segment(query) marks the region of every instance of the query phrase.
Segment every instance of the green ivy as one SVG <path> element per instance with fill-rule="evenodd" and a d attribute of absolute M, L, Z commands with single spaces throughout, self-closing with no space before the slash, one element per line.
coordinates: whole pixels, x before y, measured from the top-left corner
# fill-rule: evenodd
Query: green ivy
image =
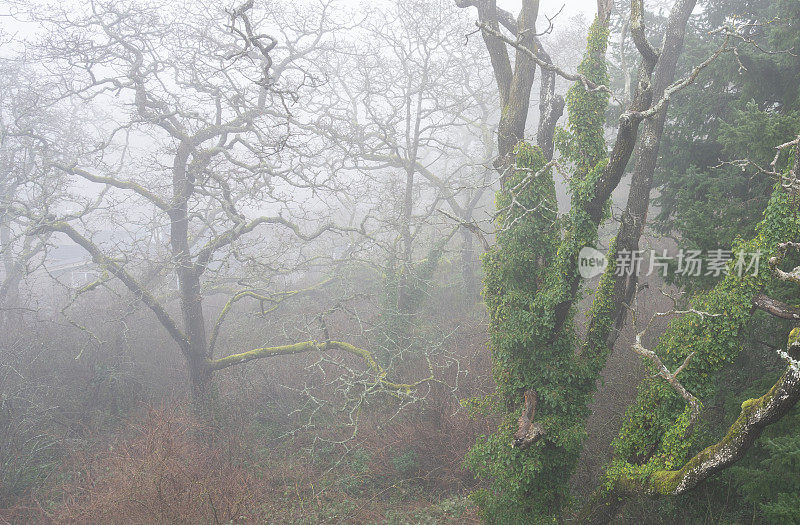
<path fill-rule="evenodd" d="M 774 297 L 781 293 L 774 288 L 785 288 L 771 276 L 766 264 L 780 242 L 800 240 L 800 221 L 793 198 L 777 183 L 754 239 L 737 243 L 733 252 L 760 253 L 761 268 L 756 276 L 749 272 L 738 272 L 736 256 L 729 264 L 728 273 L 710 292 L 695 297 L 690 303 L 692 308 L 717 315 L 701 317 L 695 314 L 686 314 L 672 321 L 655 350 L 668 368 L 675 369 L 693 352 L 694 356 L 680 376 L 681 383 L 700 400 L 707 399 L 715 392 L 716 378 L 723 369 L 734 361 L 741 352 L 740 336 L 751 320 L 753 295 L 767 288 Z M 640 385 L 636 402 L 628 410 L 619 435 L 614 444 L 615 460 L 606 473 L 610 479 L 618 479 L 632 467 L 642 474 L 661 469 L 674 469 L 680 467 L 697 447 L 698 430 L 689 428 L 688 408 L 671 386 L 654 373 Z"/>
<path fill-rule="evenodd" d="M 491 353 L 497 392 L 492 398 L 495 409 L 503 414 L 503 421 L 495 435 L 481 437 L 467 456 L 466 463 L 479 477 L 491 480 L 492 488 L 473 495 L 488 523 L 552 522 L 568 499 L 568 482 L 578 459 L 585 436 L 585 421 L 598 373 L 576 354 L 577 340 L 570 311 L 559 333 L 554 333 L 557 305 L 574 302 L 578 293 L 573 287 L 577 273 L 578 254 L 584 246 L 596 244 L 598 226 L 586 211 L 608 160 L 602 129 L 609 96 L 604 91 L 586 91 L 581 83 L 571 87 L 567 95 L 568 127 L 558 131 L 556 141 L 564 161 L 570 165 L 571 213 L 559 221 L 553 175 L 539 148 L 522 142 L 515 148 L 516 169 L 497 196 L 498 230 L 496 246 L 484 255 L 485 285 L 484 295 L 490 315 Z M 521 408 L 522 392 L 533 388 L 539 397 L 535 419 L 545 428 L 545 437 L 526 450 L 510 447 Z M 590 29 L 586 53 L 578 70 L 595 84 L 608 84 L 605 57 L 609 29 L 597 19 Z M 486 410 L 487 401 L 469 403 L 474 410 Z"/>

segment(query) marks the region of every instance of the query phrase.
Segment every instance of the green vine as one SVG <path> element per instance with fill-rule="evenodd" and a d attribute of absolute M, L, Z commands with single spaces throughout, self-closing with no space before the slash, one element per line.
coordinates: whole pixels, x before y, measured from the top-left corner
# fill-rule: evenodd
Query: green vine
<path fill-rule="evenodd" d="M 526 143 L 517 144 L 515 170 L 497 197 L 498 229 L 496 246 L 484 256 L 485 282 L 484 296 L 490 315 L 491 352 L 497 391 L 494 408 L 503 414 L 503 421 L 496 433 L 478 440 L 465 462 L 480 477 L 492 480 L 492 490 L 478 491 L 474 497 L 487 521 L 493 523 L 523 523 L 552 521 L 568 498 L 568 482 L 581 451 L 589 403 L 598 374 L 576 355 L 577 339 L 573 324 L 573 309 L 556 331 L 556 313 L 560 304 L 573 305 L 579 292 L 575 289 L 578 255 L 583 246 L 596 244 L 598 226 L 587 212 L 608 159 L 602 129 L 609 96 L 603 92 L 587 92 L 580 83 L 571 87 L 567 96 L 568 128 L 559 130 L 556 139 L 563 158 L 570 166 L 571 213 L 561 221 L 557 215 L 554 177 L 539 149 Z M 598 85 L 608 83 L 605 56 L 609 29 L 597 19 L 590 29 L 586 54 L 578 70 Z M 521 408 L 523 391 L 533 389 L 538 397 L 535 419 L 545 430 L 544 438 L 525 450 L 510 446 Z M 485 409 L 486 403 L 476 401 L 469 405 Z"/>
<path fill-rule="evenodd" d="M 758 226 L 755 238 L 735 245 L 733 253 L 760 254 L 760 271 L 740 272 L 737 256 L 729 263 L 727 276 L 709 292 L 695 297 L 690 303 L 692 308 L 718 315 L 713 317 L 688 314 L 672 321 L 655 350 L 667 367 L 674 370 L 690 353 L 695 355 L 680 376 L 681 383 L 700 400 L 713 395 L 718 374 L 735 360 L 741 350 L 740 337 L 752 316 L 752 301 L 755 294 L 765 289 L 774 290 L 782 288 L 782 284 L 773 278 L 767 267 L 767 261 L 774 255 L 779 242 L 800 240 L 800 221 L 793 200 L 780 185 L 776 185 L 762 221 Z M 615 458 L 605 474 L 611 484 L 629 479 L 632 471 L 644 476 L 659 471 L 679 468 L 697 447 L 700 433 L 689 426 L 689 410 L 671 386 L 659 377 L 649 377 L 640 386 L 636 402 L 628 410 L 620 433 L 614 444 Z"/>

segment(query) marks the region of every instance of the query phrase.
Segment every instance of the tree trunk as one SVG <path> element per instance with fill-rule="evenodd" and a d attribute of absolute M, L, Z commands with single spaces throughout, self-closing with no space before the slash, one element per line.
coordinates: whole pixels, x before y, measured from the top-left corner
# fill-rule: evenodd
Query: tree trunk
<path fill-rule="evenodd" d="M 0 249 L 4 250 L 3 257 L 5 276 L 0 286 L 0 320 L 4 323 L 11 323 L 16 317 L 14 310 L 19 304 L 19 287 L 22 277 L 19 266 L 15 260 L 9 245 L 11 236 L 10 228 L 5 217 L 1 217 L 2 223 L 0 226 Z"/>
<path fill-rule="evenodd" d="M 213 380 L 213 373 L 208 366 L 208 361 L 204 358 L 198 358 L 192 357 L 187 360 L 187 364 L 190 387 L 191 402 L 196 416 L 202 421 L 211 421 L 214 414 L 214 403 L 216 395 Z"/>
<path fill-rule="evenodd" d="M 175 158 L 173 170 L 173 208 L 169 210 L 170 222 L 170 242 L 176 267 L 180 305 L 185 333 L 188 340 L 185 350 L 185 357 L 188 369 L 192 400 L 195 409 L 199 416 L 206 418 L 211 415 L 212 379 L 211 372 L 208 368 L 209 356 L 201 292 L 200 271 L 193 263 L 190 252 L 188 203 L 193 190 L 193 182 L 188 172 L 188 160 L 192 150 L 190 144 L 182 143 L 179 147 Z"/>
<path fill-rule="evenodd" d="M 478 280 L 476 272 L 476 257 L 474 245 L 474 234 L 462 226 L 461 231 L 462 239 L 461 256 L 462 278 L 465 297 L 472 305 L 478 298 Z"/>
<path fill-rule="evenodd" d="M 498 147 L 499 155 L 504 167 L 511 166 L 511 155 L 516 144 L 524 139 L 525 128 L 529 110 L 531 92 L 536 70 L 536 63 L 526 53 L 518 52 L 515 56 L 514 71 L 508 92 L 508 96 L 503 105 L 498 131 Z M 518 37 L 520 44 L 529 49 L 536 50 L 535 24 L 538 14 L 539 0 L 524 0 L 522 9 L 518 21 Z"/>
<path fill-rule="evenodd" d="M 615 242 L 615 253 L 609 254 L 610 258 L 621 251 L 632 253 L 639 250 L 639 242 L 646 223 L 654 174 L 656 168 L 660 144 L 664 129 L 668 106 L 666 103 L 660 112 L 642 124 L 642 138 L 639 143 L 626 207 Z M 658 57 L 652 76 L 652 99 L 656 101 L 662 98 L 666 89 L 674 80 L 678 60 L 682 51 L 686 25 L 697 0 L 684 0 L 674 7 L 673 14 L 669 20 L 661 51 Z M 638 281 L 636 272 L 631 272 L 630 276 L 622 274 L 613 276 L 614 286 L 611 298 L 614 307 L 611 317 L 613 321 L 613 327 L 606 336 L 607 346 L 612 347 L 629 311 L 626 306 L 630 303 Z M 596 319 L 591 319 L 589 329 L 592 333 Z"/>

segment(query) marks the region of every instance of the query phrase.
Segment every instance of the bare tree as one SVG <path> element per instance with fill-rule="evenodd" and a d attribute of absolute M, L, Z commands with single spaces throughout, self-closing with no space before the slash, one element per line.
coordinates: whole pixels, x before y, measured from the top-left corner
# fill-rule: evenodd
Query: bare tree
<path fill-rule="evenodd" d="M 193 397 L 202 409 L 211 394 L 213 373 L 250 360 L 288 354 L 339 351 L 356 355 L 372 372 L 375 386 L 395 390 L 411 389 L 415 385 L 392 383 L 368 351 L 329 338 L 322 325 L 323 340 L 264 347 L 219 358 L 218 335 L 232 304 L 243 299 L 274 300 L 268 289 L 283 275 L 296 275 L 304 263 L 317 257 L 324 244 L 314 249 L 309 243 L 335 230 L 325 198 L 338 191 L 336 177 L 297 162 L 304 144 L 290 123 L 294 105 L 321 80 L 314 66 L 314 56 L 330 46 L 337 27 L 327 3 L 314 10 L 274 7 L 256 11 L 250 2 L 229 11 L 107 2 L 68 12 L 41 11 L 30 14 L 48 32 L 36 48 L 41 64 L 61 87 L 62 100 L 91 104 L 105 116 L 92 145 L 51 165 L 84 190 L 83 202 L 74 213 L 31 211 L 37 222 L 34 233 L 60 233 L 84 249 L 101 269 L 101 277 L 78 291 L 85 294 L 115 278 L 152 311 L 186 360 Z M 206 294 L 227 290 L 232 296 L 209 328 Z M 175 317 L 166 301 L 170 274 L 175 277 L 180 315 Z M 142 263 L 148 260 L 158 268 L 163 279 L 141 279 Z"/>
<path fill-rule="evenodd" d="M 56 134 L 66 143 L 73 143 L 79 135 L 75 126 L 79 112 L 49 111 L 47 92 L 53 86 L 41 85 L 35 71 L 7 58 L 0 63 L 0 84 L 5 87 L 0 95 L 0 250 L 2 258 L 2 278 L 0 282 L 0 318 L 8 322 L 18 320 L 22 311 L 28 308 L 23 302 L 20 289 L 25 276 L 41 266 L 49 239 L 30 234 L 30 229 L 35 225 L 25 213 L 16 213 L 17 209 L 49 209 L 64 193 L 60 174 L 44 165 L 50 154 L 43 136 Z"/>
<path fill-rule="evenodd" d="M 352 34 L 345 52 L 332 53 L 327 57 L 329 82 L 325 84 L 319 104 L 309 106 L 303 128 L 321 136 L 329 151 L 336 151 L 340 157 L 336 164 L 354 173 L 371 190 L 360 194 L 357 200 L 360 215 L 373 214 L 384 227 L 384 233 L 374 232 L 373 240 L 380 238 L 389 259 L 395 259 L 399 278 L 398 309 L 408 310 L 411 283 L 405 280 L 413 280 L 422 238 L 436 236 L 434 223 L 441 222 L 443 215 L 435 212 L 442 207 L 462 225 L 462 275 L 470 297 L 476 296 L 477 282 L 475 264 L 474 234 L 468 228 L 494 179 L 488 165 L 494 154 L 492 132 L 496 117 L 489 99 L 489 86 L 474 67 L 474 62 L 482 57 L 481 49 L 472 44 L 464 45 L 463 26 L 466 21 L 460 11 L 445 1 L 398 3 L 373 13 Z"/>

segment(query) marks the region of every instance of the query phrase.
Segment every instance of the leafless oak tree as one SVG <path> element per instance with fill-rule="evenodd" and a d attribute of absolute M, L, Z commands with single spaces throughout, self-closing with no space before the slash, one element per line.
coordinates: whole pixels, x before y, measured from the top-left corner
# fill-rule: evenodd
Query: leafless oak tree
<path fill-rule="evenodd" d="M 32 9 L 28 16 L 47 32 L 34 48 L 43 73 L 59 86 L 60 100 L 91 105 L 106 118 L 92 133 L 94 142 L 69 156 L 51 157 L 47 169 L 59 171 L 87 196 L 71 213 L 58 209 L 25 211 L 36 224 L 30 233 L 63 235 L 84 249 L 101 269 L 101 277 L 78 291 L 85 294 L 115 278 L 155 315 L 186 360 L 194 400 L 205 406 L 211 394 L 213 373 L 239 363 L 278 355 L 339 351 L 355 355 L 373 372 L 374 385 L 392 390 L 409 390 L 416 385 L 393 383 L 368 351 L 329 338 L 323 326 L 324 340 L 264 347 L 228 356 L 218 347 L 220 329 L 234 303 L 244 299 L 276 301 L 269 289 L 280 275 L 297 275 L 297 270 L 329 249 L 324 243 L 312 248 L 310 242 L 347 229 L 334 226 L 333 212 L 325 200 L 340 189 L 336 175 L 299 162 L 307 145 L 291 123 L 298 102 L 324 79 L 314 62 L 347 24 L 334 19 L 329 6 L 255 9 L 251 1 L 228 11 L 157 4 L 94 2 L 84 7 L 61 11 Z M 231 298 L 211 324 L 204 296 L 227 291 Z M 167 287 L 171 274 L 177 282 L 178 317 L 169 308 Z M 161 279 L 142 279 L 141 272 L 145 259 L 157 266 Z M 51 137 L 50 148 L 64 147 Z M 112 230 L 111 239 L 103 239 L 103 231 Z"/>

